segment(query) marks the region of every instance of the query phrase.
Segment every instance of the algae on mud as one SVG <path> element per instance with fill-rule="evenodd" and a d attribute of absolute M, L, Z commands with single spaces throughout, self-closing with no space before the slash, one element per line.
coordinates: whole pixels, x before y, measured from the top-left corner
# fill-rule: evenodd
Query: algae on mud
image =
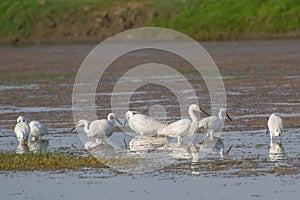
<path fill-rule="evenodd" d="M 103 162 L 96 158 L 90 155 L 88 156 L 78 156 L 71 153 L 56 153 L 50 152 L 42 153 L 44 152 L 33 153 L 31 152 L 23 154 L 17 154 L 13 152 L 7 152 L 5 153 L 0 153 L 0 170 L 11 171 L 29 171 L 42 170 L 46 171 L 51 170 L 62 170 L 66 169 L 75 170 L 82 170 L 85 168 L 98 169 L 105 168 L 109 168 L 106 164 L 110 165 L 112 161 L 116 166 L 116 163 L 124 167 L 128 166 L 132 167 L 132 163 L 136 163 L 138 160 L 127 158 L 116 159 L 102 158 Z M 228 159 L 222 160 L 216 159 L 201 161 L 195 163 L 185 162 L 178 164 L 167 166 L 160 170 L 166 173 L 172 172 L 177 174 L 187 173 L 188 175 L 192 169 L 193 172 L 193 167 L 199 170 L 199 172 L 212 174 L 212 175 L 220 173 L 238 177 L 251 176 L 257 176 L 263 174 L 274 174 L 278 175 L 291 174 L 299 174 L 299 167 L 294 165 L 277 165 L 273 162 L 270 162 L 266 160 L 261 161 L 253 158 L 245 158 L 236 160 Z M 264 165 L 270 166 L 266 169 Z M 118 170 L 114 172 L 118 175 Z"/>
<path fill-rule="evenodd" d="M 82 157 L 75 156 L 71 153 L 65 154 L 58 154 L 49 152 L 45 153 L 39 152 L 41 153 L 31 153 L 31 152 L 23 154 L 17 154 L 13 152 L 9 152 L 5 153 L 0 153 L 0 170 L 27 170 L 31 171 L 36 170 L 53 170 L 68 169 L 79 170 L 85 167 L 102 168 L 106 168 L 106 166 L 98 160 L 92 156 Z"/>

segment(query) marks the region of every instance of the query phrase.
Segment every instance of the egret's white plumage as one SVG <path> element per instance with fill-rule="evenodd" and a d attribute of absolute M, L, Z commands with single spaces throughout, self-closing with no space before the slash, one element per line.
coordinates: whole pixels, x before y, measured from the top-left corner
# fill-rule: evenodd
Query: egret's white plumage
<path fill-rule="evenodd" d="M 21 122 L 23 121 L 19 122 L 15 125 L 14 131 L 17 137 L 18 141 L 22 144 L 27 143 L 27 142 L 29 135 L 30 132 L 30 128 L 27 122 Z"/>
<path fill-rule="evenodd" d="M 46 126 L 45 126 L 41 123 L 38 121 L 31 121 L 29 122 L 30 130 L 30 135 L 32 139 L 32 141 L 39 140 L 41 139 L 41 137 L 48 134 L 48 130 Z"/>
<path fill-rule="evenodd" d="M 270 135 L 271 141 L 273 137 L 275 137 L 280 136 L 282 132 L 284 127 L 284 123 L 282 118 L 277 114 L 273 113 L 275 114 L 271 114 L 270 118 L 269 116 L 268 125 L 268 127 L 267 134 L 269 131 Z"/>
<path fill-rule="evenodd" d="M 115 120 L 122 125 L 122 124 L 118 119 L 114 113 L 110 113 L 107 118 L 107 119 L 96 120 L 90 123 L 89 121 L 83 119 L 78 122 L 77 127 L 79 127 L 83 126 L 84 128 L 84 130 L 88 137 L 91 137 L 96 138 L 96 143 L 99 144 L 104 144 L 106 143 L 106 139 L 112 135 L 114 130 L 115 122 Z"/>
<path fill-rule="evenodd" d="M 39 140 L 41 140 L 41 137 L 48 134 L 48 130 L 47 127 L 40 122 L 38 121 L 31 121 L 25 117 L 21 116 L 20 115 L 17 119 L 17 122 L 23 122 L 28 123 L 29 127 L 30 127 L 30 131 L 29 135 L 31 136 L 32 141 Z"/>
<path fill-rule="evenodd" d="M 126 121 L 125 123 L 128 122 L 129 127 L 138 134 L 146 136 L 151 136 L 156 135 L 158 130 L 162 129 L 165 126 L 156 120 L 149 117 L 149 116 L 138 113 L 132 112 L 134 111 L 127 111 L 125 115 Z"/>
<path fill-rule="evenodd" d="M 200 109 L 197 105 L 193 104 L 189 106 L 189 115 L 191 119 L 182 119 L 173 123 L 172 123 L 158 131 L 158 135 L 163 135 L 169 137 L 177 137 L 178 143 L 178 144 L 182 144 L 182 137 L 188 134 L 194 134 L 198 126 L 198 121 L 196 116 L 194 113 L 194 111 L 201 111 L 205 113 L 204 111 Z"/>
<path fill-rule="evenodd" d="M 232 121 L 228 114 L 227 115 L 226 109 L 220 109 L 219 114 L 219 116 L 212 116 L 204 118 L 199 121 L 198 127 L 200 130 L 208 135 L 212 135 L 215 132 L 221 131 L 224 125 L 224 123 L 226 116 Z"/>

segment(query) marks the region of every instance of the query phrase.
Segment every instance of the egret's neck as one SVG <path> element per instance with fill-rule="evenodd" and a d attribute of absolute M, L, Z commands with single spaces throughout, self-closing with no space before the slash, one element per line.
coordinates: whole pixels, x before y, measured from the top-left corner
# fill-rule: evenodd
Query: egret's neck
<path fill-rule="evenodd" d="M 86 120 L 83 121 L 84 125 L 84 131 L 88 134 L 90 131 L 89 126 L 89 122 Z"/>
<path fill-rule="evenodd" d="M 190 125 L 189 132 L 189 134 L 193 135 L 198 127 L 198 121 L 197 117 L 194 112 L 194 110 L 190 109 L 189 110 L 189 114 L 192 121 Z"/>
<path fill-rule="evenodd" d="M 113 113 L 110 113 L 107 118 L 107 120 L 113 123 L 114 125 L 115 121 L 115 117 Z"/>
<path fill-rule="evenodd" d="M 220 111 L 219 114 L 219 120 L 220 118 L 223 122 L 224 121 L 226 117 L 226 113 L 222 111 Z"/>

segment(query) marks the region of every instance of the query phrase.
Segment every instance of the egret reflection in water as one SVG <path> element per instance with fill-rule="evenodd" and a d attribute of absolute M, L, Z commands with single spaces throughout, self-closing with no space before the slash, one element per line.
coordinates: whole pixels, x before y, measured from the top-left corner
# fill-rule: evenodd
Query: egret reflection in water
<path fill-rule="evenodd" d="M 29 150 L 28 145 L 27 144 L 19 143 L 19 144 L 16 149 L 16 154 L 23 154 L 28 152 Z"/>
<path fill-rule="evenodd" d="M 270 161 L 279 161 L 284 159 L 285 155 L 285 151 L 283 147 L 282 143 L 278 143 L 274 142 L 271 141 L 269 151 L 269 157 Z"/>
<path fill-rule="evenodd" d="M 17 154 L 23 154 L 29 152 L 35 153 L 42 152 L 46 152 L 49 145 L 49 140 L 44 140 L 44 139 L 42 140 L 37 140 L 28 142 L 28 144 L 23 144 L 21 143 L 17 146 L 16 151 Z"/>
<path fill-rule="evenodd" d="M 197 146 L 199 149 L 199 157 L 200 159 L 205 157 L 209 154 L 221 155 L 219 156 L 222 158 L 228 158 L 229 156 L 229 152 L 231 149 L 231 145 L 228 150 L 225 151 L 224 144 L 224 143 L 222 139 L 211 135 L 207 135 L 204 139 L 204 140 L 200 142 Z"/>
<path fill-rule="evenodd" d="M 130 141 L 128 146 L 130 151 L 135 152 L 145 152 L 154 151 L 163 146 L 167 144 L 168 142 L 166 137 L 148 137 L 140 135 L 135 137 Z"/>
<path fill-rule="evenodd" d="M 28 145 L 30 152 L 36 153 L 39 152 L 43 152 L 47 151 L 47 149 L 49 145 L 49 140 L 41 139 L 40 140 L 36 140 L 32 141 L 29 142 Z"/>

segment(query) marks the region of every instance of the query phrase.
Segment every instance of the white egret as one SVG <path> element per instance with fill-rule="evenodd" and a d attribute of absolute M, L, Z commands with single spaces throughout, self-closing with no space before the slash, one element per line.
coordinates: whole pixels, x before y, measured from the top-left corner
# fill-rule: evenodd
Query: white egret
<path fill-rule="evenodd" d="M 15 126 L 14 131 L 20 144 L 24 144 L 27 143 L 28 137 L 29 137 L 30 129 L 30 128 L 27 122 L 19 121 Z"/>
<path fill-rule="evenodd" d="M 106 139 L 112 135 L 114 130 L 115 123 L 115 119 L 121 126 L 122 124 L 118 119 L 114 113 L 110 113 L 107 118 L 107 119 L 96 120 L 90 123 L 89 121 L 82 119 L 78 122 L 77 126 L 72 129 L 73 130 L 76 128 L 83 126 L 84 128 L 84 130 L 88 137 L 91 137 L 96 138 L 96 144 L 104 144 L 106 143 Z"/>
<path fill-rule="evenodd" d="M 151 136 L 156 135 L 158 130 L 162 129 L 165 126 L 156 120 L 146 115 L 144 115 L 134 111 L 127 111 L 125 115 L 126 120 L 124 124 L 125 126 L 128 121 L 128 123 L 129 127 L 138 134 L 146 136 Z"/>
<path fill-rule="evenodd" d="M 231 122 L 232 120 L 226 111 L 226 109 L 220 109 L 218 118 L 217 116 L 212 116 L 201 119 L 199 122 L 198 128 L 207 135 L 211 135 L 215 132 L 221 131 L 224 125 L 224 122 L 226 117 L 226 115 Z"/>
<path fill-rule="evenodd" d="M 194 104 L 193 104 L 189 106 L 189 115 L 191 119 L 182 119 L 166 126 L 158 131 L 158 135 L 161 135 L 169 137 L 177 137 L 178 144 L 181 145 L 182 143 L 182 137 L 188 134 L 194 134 L 198 126 L 198 121 L 196 116 L 194 113 L 194 111 L 200 111 L 206 114 L 208 114 L 196 105 Z"/>
<path fill-rule="evenodd" d="M 41 140 L 41 137 L 48 134 L 48 130 L 47 127 L 40 122 L 38 121 L 31 121 L 25 117 L 21 116 L 19 116 L 17 120 L 17 122 L 24 122 L 28 123 L 30 128 L 30 132 L 29 134 L 31 137 L 32 141 Z"/>
<path fill-rule="evenodd" d="M 284 123 L 282 118 L 277 114 L 273 113 L 269 118 L 268 123 L 268 128 L 266 134 L 270 133 L 270 139 L 272 140 L 273 136 L 274 137 L 280 136 L 282 132 L 284 127 Z"/>

